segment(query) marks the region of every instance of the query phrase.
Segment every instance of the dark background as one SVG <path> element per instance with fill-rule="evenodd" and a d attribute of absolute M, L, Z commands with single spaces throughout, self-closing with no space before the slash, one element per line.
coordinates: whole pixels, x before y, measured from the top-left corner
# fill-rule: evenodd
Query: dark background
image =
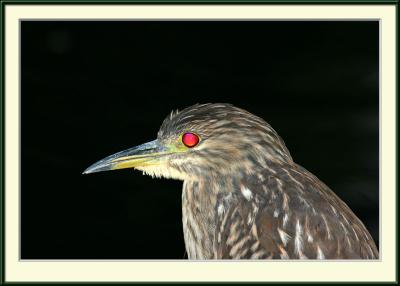
<path fill-rule="evenodd" d="M 195 103 L 228 102 L 245 109 L 267 120 L 284 139 L 295 161 L 316 175 L 336 192 L 362 220 L 378 244 L 379 230 L 379 59 L 379 22 L 53 22 L 22 21 L 22 143 L 22 220 L 22 259 L 81 259 L 185 258 L 181 218 L 181 182 L 144 176 L 138 171 L 124 170 L 86 175 L 80 173 L 89 165 L 110 154 L 154 139 L 163 119 L 173 109 L 181 109 Z"/>

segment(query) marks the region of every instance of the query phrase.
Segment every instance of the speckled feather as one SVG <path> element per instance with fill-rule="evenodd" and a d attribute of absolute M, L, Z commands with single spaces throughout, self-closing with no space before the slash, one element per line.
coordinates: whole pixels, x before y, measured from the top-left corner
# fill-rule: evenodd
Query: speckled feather
<path fill-rule="evenodd" d="M 143 168 L 144 172 L 159 176 L 170 177 L 183 180 L 182 207 L 184 235 L 187 253 L 190 259 L 374 259 L 379 257 L 378 251 L 371 236 L 363 224 L 343 201 L 315 176 L 294 162 L 283 141 L 267 122 L 253 114 L 228 104 L 206 104 L 192 106 L 180 112 L 176 111 L 165 119 L 158 134 L 158 139 L 162 142 L 171 142 L 184 132 L 193 132 L 199 135 L 201 140 L 197 146 L 182 154 L 171 155 L 162 167 L 155 169 Z"/>

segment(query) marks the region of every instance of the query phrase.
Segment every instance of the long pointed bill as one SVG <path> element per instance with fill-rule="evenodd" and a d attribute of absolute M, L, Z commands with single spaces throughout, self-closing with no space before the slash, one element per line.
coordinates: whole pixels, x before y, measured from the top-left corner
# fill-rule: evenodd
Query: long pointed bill
<path fill-rule="evenodd" d="M 93 173 L 97 172 L 120 169 L 129 168 L 140 167 L 152 165 L 157 165 L 160 161 L 161 157 L 173 153 L 168 151 L 165 147 L 161 146 L 157 140 L 155 140 L 150 142 L 122 151 L 107 157 L 99 161 L 92 165 L 83 172 L 83 174 Z"/>

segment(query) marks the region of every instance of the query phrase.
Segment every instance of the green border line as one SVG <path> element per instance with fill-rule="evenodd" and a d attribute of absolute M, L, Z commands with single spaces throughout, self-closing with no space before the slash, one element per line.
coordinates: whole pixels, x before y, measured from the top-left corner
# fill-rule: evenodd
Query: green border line
<path fill-rule="evenodd" d="M 4 123 L 5 113 L 5 89 L 4 85 L 5 81 L 5 40 L 4 36 L 5 10 L 5 5 L 1 2 L 1 14 L 0 31 L 1 51 L 0 62 L 2 63 L 1 67 L 0 76 L 0 89 L 1 93 L 0 104 L 0 155 L 1 159 L 0 170 L 0 185 L 1 189 L 0 194 L 0 204 L 1 208 L 0 213 L 0 265 L 0 284 L 3 284 L 5 281 L 5 219 L 5 193 L 4 174 L 4 170 L 5 158 L 4 160 L 5 150 L 4 144 L 5 138 L 5 127 Z"/>
<path fill-rule="evenodd" d="M 396 19 L 396 38 L 395 43 L 396 49 L 395 53 L 396 61 L 395 74 L 397 75 L 396 79 L 395 88 L 396 99 L 395 108 L 395 118 L 397 126 L 396 131 L 395 137 L 396 147 L 395 170 L 398 170 L 398 136 L 399 132 L 398 117 L 399 104 L 398 95 L 398 77 L 399 55 L 398 51 L 399 47 L 398 45 L 399 41 L 399 22 L 398 18 L 399 14 L 399 4 L 397 1 L 396 6 L 396 11 L 395 15 Z M 398 209 L 399 203 L 398 180 L 398 175 L 396 171 L 395 184 L 396 194 L 395 203 L 397 223 L 396 228 L 396 251 L 395 266 L 396 272 L 395 279 L 397 283 L 399 278 L 398 273 L 399 268 L 398 259 L 400 251 L 398 246 L 399 236 L 399 213 Z"/>
<path fill-rule="evenodd" d="M 250 5 L 254 4 L 258 5 L 263 4 L 290 4 L 313 5 L 317 4 L 322 5 L 330 5 L 335 4 L 339 5 L 370 4 L 382 5 L 389 4 L 397 4 L 399 0 L 325 0 L 327 1 L 319 0 L 247 0 L 249 1 L 241 0 L 114 0 L 116 1 L 108 0 L 32 0 L 0 0 L 0 2 L 8 4 L 47 4 L 56 5 L 60 4 L 81 5 L 81 4 L 85 5 L 90 4 L 99 5 L 138 4 L 177 4 L 194 5 L 201 4 L 212 5 L 214 4 L 219 5 L 223 4 L 228 5 Z"/>
<path fill-rule="evenodd" d="M 135 285 L 139 284 L 148 285 L 154 285 L 163 284 L 168 285 L 181 284 L 192 284 L 196 285 L 203 284 L 244 285 L 248 284 L 261 285 L 281 285 L 298 284 L 302 285 L 313 284 L 348 284 L 375 285 L 379 284 L 386 285 L 397 285 L 398 281 L 398 262 L 399 250 L 398 245 L 399 223 L 397 220 L 396 229 L 396 255 L 395 264 L 396 274 L 394 282 L 290 282 L 188 282 L 55 282 L 6 282 L 5 279 L 5 175 L 5 162 L 4 158 L 5 152 L 5 63 L 5 5 L 21 5 L 25 4 L 34 5 L 123 5 L 130 4 L 134 5 L 141 4 L 165 4 L 172 5 L 176 4 L 195 5 L 199 5 L 203 4 L 210 5 L 247 5 L 274 4 L 287 5 L 291 4 L 312 5 L 396 5 L 396 25 L 398 28 L 399 0 L 325 0 L 327 1 L 319 0 L 251 0 L 247 1 L 239 0 L 173 0 L 118 0 L 114 1 L 106 0 L 29 0 L 0 0 L 1 7 L 0 38 L 1 43 L 0 48 L 0 60 L 2 64 L 0 74 L 0 89 L 1 93 L 0 104 L 0 156 L 1 160 L 0 169 L 0 204 L 1 208 L 0 215 L 0 285 L 46 285 L 50 284 L 71 285 Z M 398 49 L 399 29 L 396 29 L 396 75 L 398 75 L 398 66 L 399 62 Z M 399 127 L 397 125 L 395 137 L 396 143 L 396 156 L 395 161 L 396 171 L 398 168 L 398 150 L 397 146 Z M 395 89 L 396 95 L 396 112 L 395 116 L 397 124 L 398 120 L 398 113 L 397 113 L 399 101 L 397 97 L 398 91 L 398 82 L 396 77 L 396 85 Z M 398 210 L 399 200 L 398 192 L 396 192 L 396 217 L 397 219 L 399 214 Z M 398 190 L 398 178 L 396 172 L 396 191 Z"/>

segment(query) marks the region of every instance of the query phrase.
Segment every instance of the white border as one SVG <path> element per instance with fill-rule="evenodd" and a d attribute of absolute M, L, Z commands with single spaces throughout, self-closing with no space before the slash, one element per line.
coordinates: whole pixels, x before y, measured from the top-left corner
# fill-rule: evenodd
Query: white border
<path fill-rule="evenodd" d="M 331 5 L 283 5 L 217 5 L 210 6 L 180 5 L 144 5 L 90 6 L 8 5 L 5 9 L 5 133 L 5 150 L 6 248 L 5 265 L 7 282 L 16 281 L 283 281 L 395 281 L 395 203 L 396 199 L 395 188 L 395 108 L 396 104 L 395 75 L 395 28 L 396 14 L 394 5 Z M 357 261 L 339 262 L 331 261 L 307 263 L 294 261 L 283 263 L 279 261 L 242 262 L 147 261 L 19 261 L 19 233 L 18 225 L 19 217 L 19 84 L 19 23 L 20 19 L 58 19 L 81 20 L 100 19 L 104 20 L 121 19 L 221 19 L 240 19 L 291 20 L 300 19 L 316 20 L 353 19 L 357 20 L 380 19 L 381 27 L 381 118 L 381 204 L 381 259 L 377 261 Z"/>

